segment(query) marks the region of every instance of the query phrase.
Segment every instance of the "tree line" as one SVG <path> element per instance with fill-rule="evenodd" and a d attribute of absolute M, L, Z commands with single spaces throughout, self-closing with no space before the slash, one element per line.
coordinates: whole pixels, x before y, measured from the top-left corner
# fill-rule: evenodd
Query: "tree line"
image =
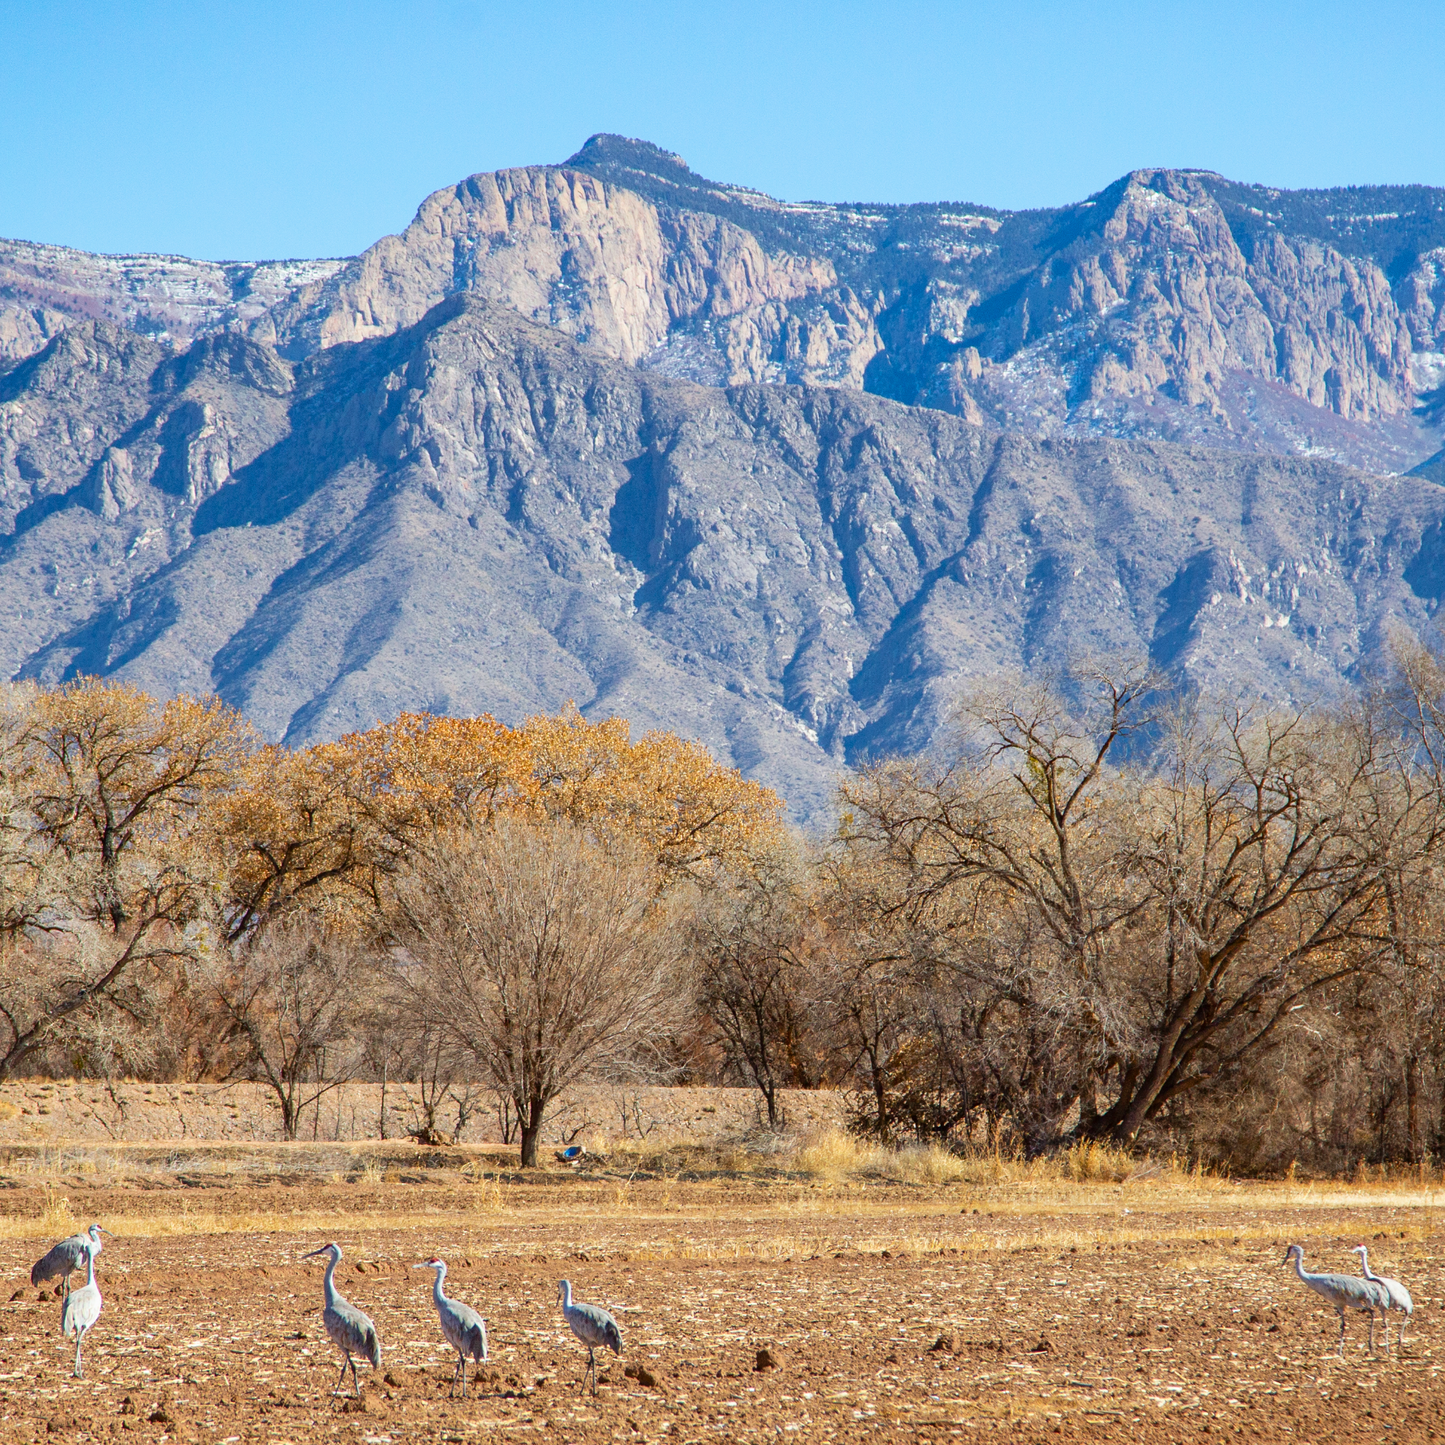
<path fill-rule="evenodd" d="M 486 1100 L 532 1165 L 557 1096 L 583 1078 L 745 1083 L 769 1128 L 783 1125 L 788 1088 L 842 1088 L 854 1128 L 879 1140 L 1040 1151 L 1082 1138 L 1179 1151 L 1244 1170 L 1323 1169 L 1445 1156 L 1445 909 L 1436 883 L 1445 851 L 1445 667 L 1423 642 L 1399 642 L 1390 676 L 1329 707 L 1283 709 L 1172 694 L 1145 666 L 1091 667 L 1053 681 L 1001 681 L 962 698 L 947 745 L 932 757 L 888 759 L 843 776 L 832 833 L 807 840 L 787 827 L 780 798 L 680 739 L 565 712 L 521 724 L 416 715 L 307 750 L 268 745 L 216 699 L 160 701 L 92 678 L 49 689 L 11 684 L 0 696 L 0 1079 L 23 1073 L 261 1081 L 290 1133 L 323 1094 L 352 1078 L 417 1085 L 419 1138 L 446 1139 Z"/>

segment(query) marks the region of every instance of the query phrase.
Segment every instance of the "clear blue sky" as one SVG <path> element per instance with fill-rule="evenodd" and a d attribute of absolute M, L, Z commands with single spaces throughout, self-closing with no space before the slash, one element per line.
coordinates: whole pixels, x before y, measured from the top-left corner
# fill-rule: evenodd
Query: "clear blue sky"
<path fill-rule="evenodd" d="M 1198 166 L 1283 187 L 1414 181 L 1445 185 L 1445 0 L 1285 3 L 1213 0 L 1094 3 L 722 3 L 544 3 L 204 0 L 0 1 L 0 234 L 110 251 L 169 251 L 217 259 L 349 254 L 407 223 L 425 193 L 475 171 L 564 159 L 596 130 L 640 136 L 682 153 L 697 171 L 797 200 L 970 200 L 1008 208 L 1057 204 L 1085 196 L 1136 165 Z"/>

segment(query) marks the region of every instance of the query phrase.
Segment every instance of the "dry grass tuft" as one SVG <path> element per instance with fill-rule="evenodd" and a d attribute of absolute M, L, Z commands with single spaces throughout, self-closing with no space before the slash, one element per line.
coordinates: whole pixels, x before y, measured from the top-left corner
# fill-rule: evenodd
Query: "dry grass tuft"
<path fill-rule="evenodd" d="M 856 1137 L 837 1130 L 827 1130 L 812 1136 L 798 1149 L 792 1161 L 794 1168 L 803 1173 L 814 1177 L 837 1180 L 862 1171 L 872 1162 L 874 1156 L 885 1151 L 865 1148 Z"/>
<path fill-rule="evenodd" d="M 70 1201 L 67 1197 L 58 1193 L 48 1182 L 44 1187 L 42 1208 L 39 1223 L 45 1232 L 67 1235 L 75 1231 L 76 1219 Z"/>
<path fill-rule="evenodd" d="M 1131 1178 L 1138 1169 L 1138 1161 L 1118 1147 L 1091 1141 L 1074 1145 L 1063 1157 L 1063 1171 L 1066 1177 L 1075 1182 L 1084 1183 L 1102 1182 L 1117 1183 Z"/>

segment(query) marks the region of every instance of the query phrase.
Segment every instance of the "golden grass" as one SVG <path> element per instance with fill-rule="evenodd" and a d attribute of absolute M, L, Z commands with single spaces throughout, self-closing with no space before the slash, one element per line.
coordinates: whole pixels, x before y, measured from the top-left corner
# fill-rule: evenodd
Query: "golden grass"
<path fill-rule="evenodd" d="M 831 1129 L 798 1139 L 767 1138 L 721 1150 L 651 1140 L 608 1142 L 608 1164 L 600 1172 L 545 1169 L 520 1179 L 513 1161 L 478 1149 L 447 1152 L 452 1168 L 429 1170 L 425 1199 L 395 1180 L 410 1159 L 435 1159 L 437 1151 L 290 1144 L 247 1147 L 51 1146 L 14 1155 L 1 1168 L 22 1187 L 7 1202 L 0 1238 L 42 1240 L 74 1232 L 103 1208 L 87 1201 L 93 1190 L 140 1175 L 203 1174 L 227 1190 L 159 1190 L 122 1198 L 120 1214 L 107 1209 L 98 1217 L 120 1236 L 160 1238 L 244 1233 L 313 1237 L 484 1227 L 498 1253 L 528 1255 L 559 1228 L 607 1241 L 601 1249 L 632 1259 L 783 1259 L 853 1253 L 1005 1255 L 1021 1249 L 1104 1250 L 1145 1243 L 1189 1245 L 1171 1267 L 1206 1272 L 1286 1237 L 1308 1245 L 1355 1231 L 1367 1239 L 1379 1226 L 1369 1211 L 1399 1210 L 1390 1232 L 1415 1241 L 1432 1236 L 1445 1195 L 1438 1169 L 1365 1170 L 1346 1180 L 1239 1182 L 1175 1160 L 1134 1157 L 1096 1144 L 1033 1160 L 999 1151 L 961 1154 L 920 1146 L 884 1149 Z M 258 1169 L 300 1187 L 257 1187 L 248 1182 Z"/>
<path fill-rule="evenodd" d="M 1221 1187 L 1225 1181 L 1197 1166 L 1191 1171 L 1173 1157 L 1166 1161 L 1137 1157 L 1116 1146 L 1095 1142 L 1080 1143 L 1062 1152 L 1027 1159 L 1021 1151 L 981 1150 L 950 1151 L 935 1145 L 904 1145 L 893 1149 L 868 1144 L 838 1130 L 826 1130 L 805 1139 L 792 1156 L 793 1167 L 807 1175 L 836 1182 L 866 1175 L 915 1185 L 969 1184 L 974 1186 L 1121 1183 L 1132 1180 L 1166 1180 L 1200 1191 Z"/>
<path fill-rule="evenodd" d="M 48 1232 L 68 1235 L 74 1230 L 76 1219 L 68 1197 L 59 1194 L 48 1182 L 44 1187 L 43 1200 L 39 1221 L 43 1228 Z"/>

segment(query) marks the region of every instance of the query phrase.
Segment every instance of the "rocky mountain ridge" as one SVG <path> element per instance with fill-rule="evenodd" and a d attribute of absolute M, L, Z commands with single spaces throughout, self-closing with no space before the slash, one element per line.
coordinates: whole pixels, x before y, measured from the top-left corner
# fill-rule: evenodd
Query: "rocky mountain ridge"
<path fill-rule="evenodd" d="M 1345 687 L 1399 626 L 1425 627 L 1445 590 L 1445 491 L 1441 460 L 1398 475 L 1431 441 L 1430 347 L 1440 347 L 1440 266 L 1428 191 L 1413 222 L 1346 222 L 1286 195 L 1263 220 L 1241 221 L 1258 194 L 1198 173 L 1139 172 L 1079 209 L 1019 216 L 962 208 L 794 207 L 705 182 L 655 148 L 598 137 L 567 164 L 477 176 L 428 198 L 409 230 L 348 261 L 240 273 L 162 258 L 49 273 L 49 306 L 0 379 L 0 672 L 52 681 L 84 672 L 129 678 L 161 694 L 216 689 L 278 740 L 313 742 L 414 707 L 517 718 L 574 700 L 587 712 L 677 729 L 784 792 L 799 819 L 822 819 L 841 765 L 936 742 L 970 679 L 1057 666 L 1084 653 L 1149 655 L 1184 687 L 1295 701 Z M 18 247 L 1 252 L 0 317 L 13 316 Z M 1320 236 L 1285 235 L 1299 212 Z M 1332 459 L 1351 447 L 1374 471 Z M 978 297 L 947 291 L 971 275 Z"/>
<path fill-rule="evenodd" d="M 784 791 L 802 818 L 822 815 L 839 764 L 930 744 L 970 679 L 1052 665 L 1082 653 L 1151 655 L 1183 683 L 1285 701 L 1336 689 L 1397 625 L 1424 626 L 1445 588 L 1445 491 L 1425 479 L 1372 477 L 1331 463 L 1100 438 L 1027 439 L 844 388 L 750 385 L 717 390 L 636 367 L 465 293 L 391 336 L 332 347 L 294 364 L 240 336 L 202 338 L 182 355 L 99 321 L 73 327 L 0 379 L 0 417 L 45 463 L 0 550 L 7 673 L 53 681 L 80 672 L 125 676 L 161 693 L 215 688 L 273 737 L 312 742 L 413 707 L 518 717 L 574 699 L 588 712 L 679 729 Z"/>
<path fill-rule="evenodd" d="M 0 248 L 0 356 L 32 352 L 69 317 L 105 319 L 177 340 L 232 327 L 296 360 L 331 345 L 394 333 L 449 295 L 468 290 L 630 361 L 707 384 L 774 382 L 847 385 L 1016 431 L 1143 436 L 1331 458 L 1377 471 L 1406 471 L 1439 450 L 1445 431 L 1445 191 L 1411 186 L 1294 193 L 1238 185 L 1206 172 L 1137 170 L 1089 200 L 1052 211 L 1009 213 L 983 207 L 795 205 L 695 176 L 678 157 L 644 143 L 598 135 L 564 164 L 480 174 L 427 197 L 410 226 L 351 260 L 225 267 L 157 258 L 94 258 L 13 243 Z"/>

